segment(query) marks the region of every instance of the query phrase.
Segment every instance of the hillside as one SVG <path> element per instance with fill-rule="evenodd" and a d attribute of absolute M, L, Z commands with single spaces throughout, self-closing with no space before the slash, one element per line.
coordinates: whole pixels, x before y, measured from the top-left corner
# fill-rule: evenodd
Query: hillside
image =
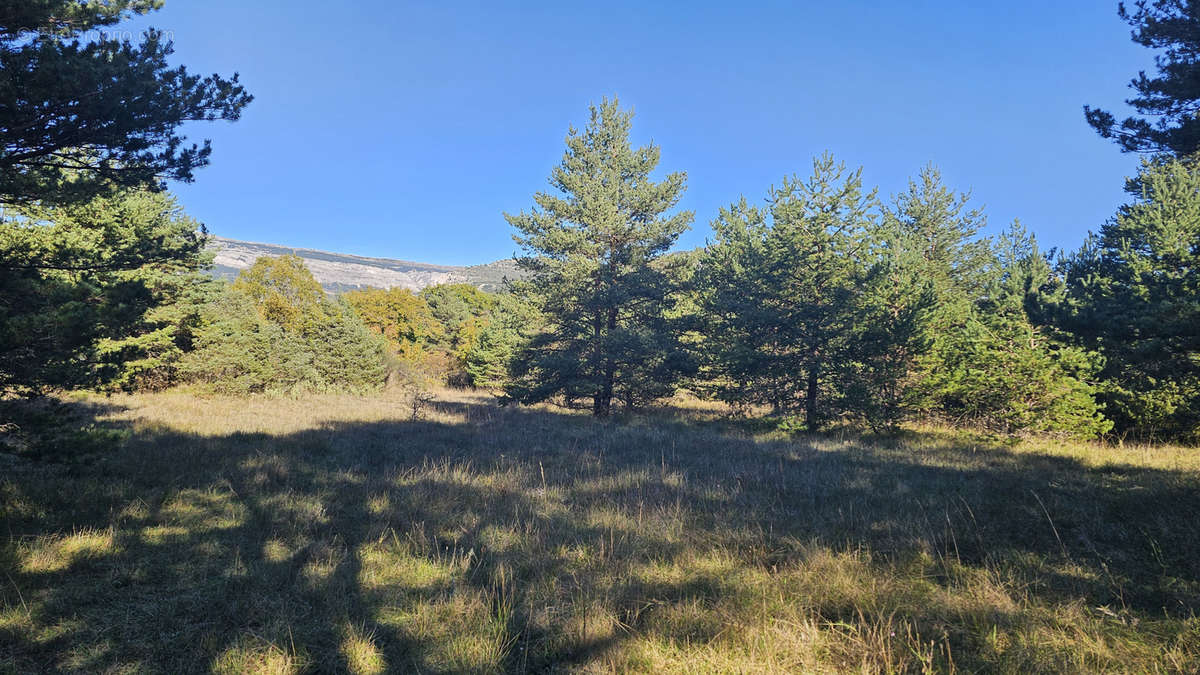
<path fill-rule="evenodd" d="M 514 260 L 504 260 L 473 266 L 450 266 L 383 258 L 366 257 L 270 244 L 250 242 L 212 236 L 210 246 L 215 253 L 213 273 L 218 277 L 232 279 L 242 270 L 248 268 L 258 257 L 297 254 L 325 289 L 332 293 L 367 287 L 387 288 L 401 287 L 416 291 L 429 286 L 445 283 L 468 283 L 492 292 L 500 288 L 505 277 L 515 277 L 518 273 Z"/>

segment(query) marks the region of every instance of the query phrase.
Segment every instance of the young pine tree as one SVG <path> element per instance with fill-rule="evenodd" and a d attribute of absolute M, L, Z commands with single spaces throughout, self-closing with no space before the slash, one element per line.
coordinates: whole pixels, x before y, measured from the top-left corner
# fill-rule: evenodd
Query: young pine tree
<path fill-rule="evenodd" d="M 842 364 L 844 408 L 865 420 L 876 432 L 893 432 L 898 430 L 901 422 L 915 414 L 919 408 L 918 384 L 920 379 L 919 366 L 922 358 L 927 355 L 932 343 L 932 316 L 937 306 L 933 283 L 925 276 L 922 260 L 917 251 L 906 245 L 899 233 L 885 223 L 871 233 L 876 245 L 868 262 L 869 266 L 855 299 L 854 333 L 847 358 Z"/>
<path fill-rule="evenodd" d="M 1147 438 L 1175 438 L 1189 440 L 1200 438 L 1200 217 L 1200 170 L 1193 161 L 1148 161 L 1126 188 L 1135 199 L 1123 207 L 1067 264 L 1069 310 L 1064 326 L 1079 337 L 1084 346 L 1099 350 L 1105 359 L 1101 397 L 1107 415 L 1115 422 L 1117 431 Z"/>
<path fill-rule="evenodd" d="M 689 211 L 668 215 L 685 191 L 685 173 L 671 173 L 658 183 L 649 177 L 660 161 L 658 146 L 631 147 L 630 140 L 632 112 L 620 109 L 617 99 L 593 107 L 585 130 L 569 130 L 563 162 L 551 172 L 550 181 L 559 194 L 536 193 L 534 210 L 504 216 L 518 233 L 513 237 L 526 254 L 517 262 L 530 278 L 514 285 L 514 290 L 545 317 L 545 330 L 531 340 L 514 359 L 514 379 L 508 389 L 510 397 L 522 402 L 537 402 L 559 394 L 569 401 L 586 397 L 595 416 L 608 416 L 619 393 L 630 403 L 668 394 L 688 361 L 669 315 L 678 291 L 668 272 L 653 264 L 672 246 L 694 217 Z"/>
<path fill-rule="evenodd" d="M 1067 343 L 1063 334 L 1034 322 L 1028 313 L 1054 281 L 1052 268 L 1034 240 L 1017 222 L 998 239 L 991 263 L 984 271 L 985 291 L 962 327 L 951 337 L 954 348 L 939 355 L 938 367 L 928 376 L 939 396 L 940 411 L 947 417 L 1005 433 L 1046 432 L 1089 438 L 1108 432 L 1112 424 L 1100 414 L 1094 382 L 1101 362 L 1096 354 Z"/>
<path fill-rule="evenodd" d="M 927 165 L 905 191 L 895 196 L 884 212 L 884 228 L 894 251 L 893 260 L 904 261 L 903 268 L 913 270 L 927 286 L 934 300 L 923 318 L 928 347 L 915 358 L 909 390 L 906 394 L 909 403 L 921 411 L 944 413 L 940 408 L 946 393 L 937 389 L 937 379 L 933 377 L 947 360 L 961 351 L 966 327 L 975 310 L 975 304 L 985 293 L 985 271 L 993 260 L 990 242 L 978 234 L 987 222 L 981 210 L 969 207 L 969 195 L 955 193 L 945 186 L 936 168 Z"/>
<path fill-rule="evenodd" d="M 748 206 L 744 200 L 724 210 L 712 225 L 716 236 L 702 266 L 703 306 L 712 323 L 709 328 L 710 375 L 718 384 L 718 394 L 730 402 L 768 404 L 777 412 L 787 412 L 803 405 L 807 429 L 816 430 L 832 411 L 821 405 L 822 389 L 839 396 L 844 390 L 842 365 L 853 358 L 859 324 L 857 314 L 859 289 L 866 276 L 876 195 L 863 191 L 861 170 L 849 173 L 828 154 L 814 160 L 813 175 L 808 179 L 788 178 L 769 192 L 766 210 Z"/>

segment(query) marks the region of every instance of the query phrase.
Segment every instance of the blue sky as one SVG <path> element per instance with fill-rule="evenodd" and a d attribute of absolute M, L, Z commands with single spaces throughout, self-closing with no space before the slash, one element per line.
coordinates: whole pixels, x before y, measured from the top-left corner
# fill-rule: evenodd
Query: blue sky
<path fill-rule="evenodd" d="M 663 171 L 687 170 L 690 187 L 680 207 L 696 211 L 696 222 L 679 246 L 702 246 L 718 208 L 743 195 L 756 202 L 784 175 L 809 172 L 813 155 L 829 150 L 890 196 L 926 163 L 938 165 L 951 188 L 971 191 L 977 204 L 985 206 L 993 233 L 1018 217 L 1047 246 L 1074 247 L 1123 203 L 1122 179 L 1136 170 L 1138 160 L 1098 137 L 1082 119 L 1084 103 L 1122 110 L 1128 78 L 1151 64 L 1152 53 L 1133 44 L 1113 2 L 1072 0 L 1049 2 L 740 2 L 472 3 L 365 0 L 343 3 L 271 0 L 172 0 L 145 22 L 174 34 L 177 61 L 200 73 L 237 71 L 256 99 L 240 122 L 190 126 L 189 136 L 214 140 L 213 164 L 199 172 L 195 184 L 173 186 L 188 211 L 220 236 L 351 253 L 450 264 L 480 263 L 508 256 L 516 250 L 501 212 L 527 209 L 561 156 L 567 126 L 584 124 L 588 103 L 613 94 L 635 109 L 634 140 L 661 145 Z"/>

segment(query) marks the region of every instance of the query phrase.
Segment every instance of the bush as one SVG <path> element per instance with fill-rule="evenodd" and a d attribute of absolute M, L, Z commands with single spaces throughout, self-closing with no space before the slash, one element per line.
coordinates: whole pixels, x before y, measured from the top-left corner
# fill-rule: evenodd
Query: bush
<path fill-rule="evenodd" d="M 379 388 L 385 381 L 388 373 L 386 339 L 365 325 L 349 305 L 322 297 L 313 299 L 311 277 L 305 268 L 260 261 L 249 272 L 256 270 L 261 274 L 246 274 L 204 309 L 200 327 L 195 330 L 194 349 L 182 358 L 179 369 L 182 379 L 217 393 L 240 394 L 293 391 L 297 389 L 358 391 Z M 285 282 L 295 280 L 305 293 L 294 293 Z M 255 289 L 254 282 L 265 278 L 270 290 Z M 284 270 L 287 277 L 270 279 L 271 270 Z M 297 299 L 293 305 L 285 304 L 288 298 Z"/>
<path fill-rule="evenodd" d="M 1007 322 L 993 318 L 988 324 L 975 319 L 969 323 L 951 355 L 931 377 L 929 384 L 938 390 L 944 412 L 976 426 L 1006 433 L 1031 432 L 1050 432 L 1091 439 L 1108 432 L 1112 424 L 1102 416 L 1095 398 L 1096 388 L 1089 382 L 1098 372 L 1100 363 L 1094 354 L 1060 343 L 1027 321 L 1010 318 Z"/>

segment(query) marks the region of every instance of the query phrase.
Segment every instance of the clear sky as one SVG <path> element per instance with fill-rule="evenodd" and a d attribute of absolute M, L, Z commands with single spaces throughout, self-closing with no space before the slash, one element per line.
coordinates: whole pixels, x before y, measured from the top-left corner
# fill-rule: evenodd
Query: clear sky
<path fill-rule="evenodd" d="M 970 191 L 987 212 L 993 233 L 1019 217 L 1046 246 L 1074 247 L 1124 200 L 1123 178 L 1135 171 L 1138 159 L 1097 136 L 1082 119 L 1085 102 L 1122 111 L 1128 79 L 1151 64 L 1152 53 L 1133 44 L 1113 2 L 1082 0 L 1039 2 L 937 0 L 813 2 L 454 2 L 258 0 L 171 0 L 147 22 L 175 35 L 177 61 L 200 73 L 237 71 L 256 99 L 239 122 L 190 126 L 189 135 L 214 141 L 212 162 L 191 185 L 173 186 L 188 211 L 220 236 L 358 254 L 451 264 L 479 263 L 509 256 L 516 250 L 501 212 L 528 209 L 562 154 L 567 126 L 585 123 L 588 103 L 612 94 L 635 109 L 634 140 L 662 146 L 662 171 L 686 170 L 690 185 L 681 207 L 696 211 L 696 222 L 679 246 L 702 246 L 718 208 L 743 195 L 756 202 L 784 175 L 809 172 L 812 156 L 826 150 L 855 167 L 886 196 L 896 192 L 926 163 L 938 165 L 951 188 Z"/>

